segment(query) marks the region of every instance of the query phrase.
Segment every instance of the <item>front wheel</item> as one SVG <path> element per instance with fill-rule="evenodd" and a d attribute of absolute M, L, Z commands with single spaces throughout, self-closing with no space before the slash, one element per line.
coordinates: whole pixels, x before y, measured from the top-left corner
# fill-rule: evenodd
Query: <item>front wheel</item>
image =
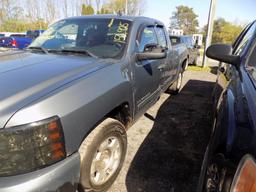
<path fill-rule="evenodd" d="M 121 168 L 124 161 L 127 147 L 127 137 L 124 125 L 120 122 L 116 120 L 111 118 L 107 118 L 92 131 L 86 138 L 81 145 L 79 150 L 81 162 L 80 175 L 80 180 L 81 188 L 84 190 L 99 192 L 106 191 L 112 184 L 116 178 Z"/>
<path fill-rule="evenodd" d="M 175 95 L 179 93 L 181 88 L 183 77 L 183 70 L 181 70 L 178 75 L 178 77 L 176 81 L 168 88 L 167 92 L 171 93 L 171 94 Z"/>

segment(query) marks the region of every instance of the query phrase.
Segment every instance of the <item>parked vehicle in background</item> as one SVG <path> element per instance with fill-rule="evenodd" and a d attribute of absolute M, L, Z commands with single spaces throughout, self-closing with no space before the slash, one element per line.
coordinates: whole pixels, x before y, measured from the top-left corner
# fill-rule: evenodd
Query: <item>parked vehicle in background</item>
<path fill-rule="evenodd" d="M 190 64 L 199 65 L 198 60 L 200 56 L 199 50 L 198 49 L 198 45 L 194 41 L 192 36 L 176 36 L 170 35 L 170 39 L 172 43 L 173 40 L 173 43 L 180 44 L 182 43 L 187 47 L 188 51 L 188 65 Z"/>
<path fill-rule="evenodd" d="M 256 153 L 256 76 L 256 22 L 253 22 L 243 31 L 232 46 L 220 44 L 210 46 L 207 50 L 206 55 L 210 58 L 226 63 L 229 67 L 224 68 L 220 64 L 218 75 L 217 83 L 214 96 L 215 105 L 213 130 L 209 144 L 207 148 L 202 166 L 199 184 L 199 191 L 208 192 L 255 192 L 256 180 L 256 165 L 255 163 Z"/>
<path fill-rule="evenodd" d="M 16 35 L 24 35 L 27 33 L 19 32 L 0 32 L 2 34 L 6 37 L 10 37 L 10 36 L 15 34 Z"/>
<path fill-rule="evenodd" d="M 23 49 L 29 46 L 31 43 L 33 39 L 28 37 L 20 37 L 16 36 L 13 36 L 9 37 L 4 37 L 0 38 L 0 47 L 8 48 Z"/>
<path fill-rule="evenodd" d="M 189 61 L 189 52 L 186 45 L 185 44 L 181 42 L 181 40 L 180 36 L 169 36 L 172 47 L 176 50 L 179 50 L 181 61 L 182 59 L 182 67 L 184 71 L 187 69 Z"/>
<path fill-rule="evenodd" d="M 26 34 L 12 34 L 8 37 L 26 37 Z"/>
<path fill-rule="evenodd" d="M 45 30 L 28 30 L 26 33 L 26 35 L 27 37 L 36 38 L 42 34 Z"/>
<path fill-rule="evenodd" d="M 5 34 L 1 34 L 0 32 L 0 37 L 5 37 Z"/>
<path fill-rule="evenodd" d="M 0 37 L 0 47 L 8 48 L 23 49 L 29 46 L 34 39 L 41 35 L 44 31 L 45 30 L 28 30 L 26 34 L 22 33 L 13 33 L 9 34 L 9 37 Z"/>
<path fill-rule="evenodd" d="M 178 50 L 171 46 L 166 29 L 161 22 L 150 18 L 109 15 L 75 17 L 62 20 L 52 25 L 25 50 L 0 56 L 0 128 L 0 140 L 1 144 L 0 153 L 0 191 L 5 192 L 9 191 L 16 192 L 24 190 L 28 192 L 41 191 L 62 191 L 67 185 L 71 188 L 75 188 L 78 183 L 82 190 L 95 191 L 106 191 L 114 181 L 120 170 L 125 158 L 127 143 L 126 130 L 155 103 L 163 92 L 168 91 L 177 94 L 181 86 L 183 71 L 181 58 Z"/>

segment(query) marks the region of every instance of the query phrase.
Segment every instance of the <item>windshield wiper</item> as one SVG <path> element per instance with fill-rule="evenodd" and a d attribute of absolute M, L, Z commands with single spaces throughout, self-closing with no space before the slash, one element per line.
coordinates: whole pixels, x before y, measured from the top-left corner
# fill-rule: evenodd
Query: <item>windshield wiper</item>
<path fill-rule="evenodd" d="M 89 51 L 88 50 L 80 49 L 61 49 L 57 50 L 49 50 L 52 52 L 68 53 L 71 53 L 84 54 L 91 57 L 98 58 L 98 57 Z"/>
<path fill-rule="evenodd" d="M 38 46 L 30 46 L 32 47 L 28 47 L 27 49 L 34 50 L 38 50 L 44 52 L 46 54 L 48 54 L 48 50 L 42 47 Z"/>

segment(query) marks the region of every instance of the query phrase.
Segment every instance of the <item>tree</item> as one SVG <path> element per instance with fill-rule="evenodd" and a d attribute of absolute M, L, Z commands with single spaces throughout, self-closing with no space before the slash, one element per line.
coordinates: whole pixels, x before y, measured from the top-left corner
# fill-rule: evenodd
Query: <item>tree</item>
<path fill-rule="evenodd" d="M 88 5 L 82 4 L 82 9 L 81 14 L 84 15 L 93 15 L 94 14 L 94 10 L 92 6 L 90 5 Z"/>
<path fill-rule="evenodd" d="M 107 8 L 102 7 L 100 11 L 97 12 L 97 14 L 110 14 L 114 12 L 112 12 Z"/>
<path fill-rule="evenodd" d="M 54 0 L 46 0 L 45 3 L 45 7 L 47 11 L 45 11 L 45 17 L 47 22 L 50 23 L 54 22 L 57 19 L 58 15 L 58 8 L 56 4 L 56 1 Z"/>
<path fill-rule="evenodd" d="M 178 9 L 174 12 L 173 13 L 171 18 L 170 19 L 171 21 L 169 29 L 181 29 L 183 30 L 185 35 L 197 33 L 199 24 L 198 21 L 198 15 L 195 14 L 193 10 L 193 8 L 190 8 L 182 5 L 175 8 Z"/>
<path fill-rule="evenodd" d="M 243 28 L 242 26 L 231 23 L 222 18 L 220 18 L 214 21 L 213 35 L 212 38 L 212 43 L 221 43 L 232 44 L 237 37 L 239 35 Z M 204 37 L 206 34 L 207 28 L 207 24 L 204 28 Z"/>
<path fill-rule="evenodd" d="M 127 0 L 128 2 L 128 15 L 133 15 L 133 16 L 137 15 L 141 15 L 143 12 L 145 8 L 145 0 Z M 125 11 L 126 4 L 126 0 L 108 0 L 103 6 L 107 9 L 112 13 L 117 13 L 119 12 L 124 13 Z"/>

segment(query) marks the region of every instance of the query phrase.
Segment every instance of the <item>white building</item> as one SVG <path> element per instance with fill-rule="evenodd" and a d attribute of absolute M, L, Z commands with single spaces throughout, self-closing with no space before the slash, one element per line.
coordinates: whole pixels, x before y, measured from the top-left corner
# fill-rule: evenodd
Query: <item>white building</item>
<path fill-rule="evenodd" d="M 181 29 L 170 29 L 169 32 L 170 35 L 175 35 L 179 36 L 183 35 L 183 30 Z"/>
<path fill-rule="evenodd" d="M 203 34 L 194 34 L 192 35 L 193 37 L 194 42 L 197 42 L 197 45 L 202 46 L 203 44 Z"/>

